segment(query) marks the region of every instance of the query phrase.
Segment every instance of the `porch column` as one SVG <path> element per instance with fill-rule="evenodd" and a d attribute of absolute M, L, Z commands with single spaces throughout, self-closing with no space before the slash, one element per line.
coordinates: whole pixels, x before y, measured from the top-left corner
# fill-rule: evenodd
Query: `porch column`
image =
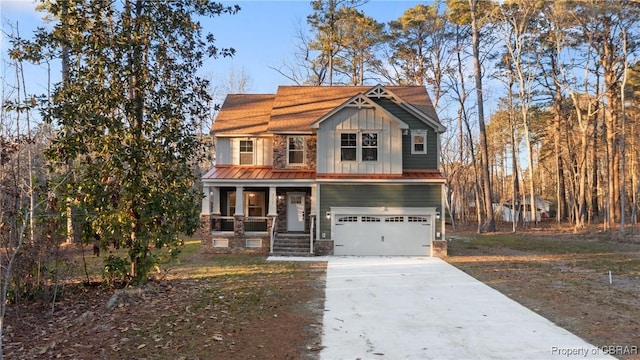
<path fill-rule="evenodd" d="M 277 204 L 276 187 L 270 187 L 269 190 L 269 205 L 268 212 L 267 216 L 276 216 L 277 214 Z"/>
<path fill-rule="evenodd" d="M 243 194 L 244 188 L 241 186 L 236 186 L 236 207 L 234 217 L 234 235 L 239 236 L 243 236 L 245 232 L 244 227 L 245 220 L 244 213 L 244 192 Z"/>
<path fill-rule="evenodd" d="M 220 187 L 216 186 L 212 186 L 214 187 L 210 187 L 210 195 L 212 198 L 212 222 L 214 231 L 222 231 L 222 221 L 220 217 L 221 213 L 220 206 Z"/>
<path fill-rule="evenodd" d="M 217 186 L 213 186 L 215 187 L 211 187 L 213 200 L 213 205 L 212 214 L 216 215 L 220 215 L 221 214 L 220 205 L 220 188 Z"/>
<path fill-rule="evenodd" d="M 203 186 L 203 192 L 204 196 L 202 200 L 201 215 L 210 215 L 211 213 L 210 201 L 209 186 Z"/>
<path fill-rule="evenodd" d="M 235 202 L 236 200 L 235 207 L 235 212 L 234 216 L 238 215 L 243 216 L 244 214 L 244 196 L 243 192 L 244 190 L 243 186 L 237 186 L 236 189 L 236 197 Z"/>
<path fill-rule="evenodd" d="M 317 184 L 312 184 L 311 187 L 311 194 L 310 205 L 311 209 L 310 210 L 310 215 L 314 217 L 317 213 Z"/>

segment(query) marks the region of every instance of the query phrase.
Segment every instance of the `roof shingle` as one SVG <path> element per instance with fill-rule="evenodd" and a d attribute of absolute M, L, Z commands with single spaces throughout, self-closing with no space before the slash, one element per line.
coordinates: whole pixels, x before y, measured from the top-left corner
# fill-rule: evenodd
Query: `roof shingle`
<path fill-rule="evenodd" d="M 244 134 L 259 134 L 267 131 L 271 113 L 272 105 L 275 98 L 274 94 L 229 94 L 226 98 L 213 124 L 212 129 L 213 132 Z"/>
<path fill-rule="evenodd" d="M 372 86 L 280 86 L 276 94 L 236 94 L 228 95 L 216 119 L 213 124 L 212 131 L 221 134 L 256 134 L 268 132 L 303 132 L 310 131 L 312 123 L 341 105 L 357 94 L 363 94 L 372 89 Z M 413 106 L 438 122 L 437 115 L 425 88 L 421 86 L 383 86 L 404 101 Z"/>

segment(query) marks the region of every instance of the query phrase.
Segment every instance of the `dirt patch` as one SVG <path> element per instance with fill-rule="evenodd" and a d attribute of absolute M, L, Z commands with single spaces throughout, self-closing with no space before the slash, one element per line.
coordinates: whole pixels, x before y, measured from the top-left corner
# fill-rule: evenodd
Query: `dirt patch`
<path fill-rule="evenodd" d="M 449 256 L 446 260 L 464 271 L 596 346 L 611 349 L 614 356 L 624 359 L 640 359 L 640 319 L 637 314 L 640 307 L 640 243 L 633 239 L 617 240 L 601 232 L 574 234 L 570 232 L 537 229 L 515 234 L 497 233 L 479 236 L 471 232 L 449 231 L 448 235 L 455 238 L 449 242 Z"/>
<path fill-rule="evenodd" d="M 194 254 L 162 280 L 153 281 L 141 288 L 114 289 L 101 286 L 66 286 L 52 313 L 51 303 L 32 303 L 9 307 L 4 338 L 4 354 L 10 359 L 274 359 L 317 359 L 320 346 L 324 285 L 325 263 L 288 263 L 266 262 L 260 257 L 229 257 Z"/>

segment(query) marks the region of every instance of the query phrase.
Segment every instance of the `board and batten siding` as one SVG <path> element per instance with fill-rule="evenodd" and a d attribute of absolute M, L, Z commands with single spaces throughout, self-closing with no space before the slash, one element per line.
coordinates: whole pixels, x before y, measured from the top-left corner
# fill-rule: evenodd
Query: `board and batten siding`
<path fill-rule="evenodd" d="M 402 174 L 402 131 L 397 121 L 392 119 L 373 108 L 360 108 L 346 107 L 321 123 L 317 134 L 318 142 L 317 173 L 342 174 Z M 378 161 L 361 161 L 361 149 L 360 145 L 362 132 L 378 132 Z M 341 133 L 357 132 L 358 144 L 357 157 L 356 161 L 341 161 Z"/>
<path fill-rule="evenodd" d="M 272 138 L 244 138 L 216 138 L 216 165 L 239 165 L 239 146 L 240 140 L 254 140 L 254 165 L 259 166 L 271 166 L 273 162 Z"/>
<path fill-rule="evenodd" d="M 377 103 L 399 119 L 407 124 L 411 130 L 427 130 L 427 135 L 426 154 L 411 154 L 411 138 L 410 133 L 402 137 L 402 154 L 403 152 L 402 163 L 403 169 L 412 169 L 416 170 L 423 169 L 438 169 L 438 144 L 439 138 L 434 128 L 430 126 L 390 100 L 386 99 L 374 99 Z"/>
<path fill-rule="evenodd" d="M 435 207 L 442 211 L 442 184 L 417 184 L 419 185 L 386 183 L 380 184 L 351 184 L 337 183 L 335 184 L 319 184 L 319 191 L 320 217 L 318 215 L 320 234 L 325 233 L 325 239 L 331 239 L 331 219 L 327 219 L 324 215 L 333 207 L 398 207 L 402 208 L 413 207 L 418 208 Z M 434 222 L 435 229 L 440 229 L 441 224 L 439 219 Z"/>

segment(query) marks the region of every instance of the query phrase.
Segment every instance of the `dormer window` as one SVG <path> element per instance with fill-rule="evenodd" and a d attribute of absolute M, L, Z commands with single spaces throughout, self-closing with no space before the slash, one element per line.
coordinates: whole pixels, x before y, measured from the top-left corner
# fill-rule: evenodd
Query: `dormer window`
<path fill-rule="evenodd" d="M 239 153 L 240 165 L 254 165 L 254 140 L 240 140 L 239 145 Z"/>
<path fill-rule="evenodd" d="M 304 158 L 305 141 L 304 137 L 300 136 L 292 136 L 288 138 L 288 149 L 287 153 L 288 159 L 288 165 L 303 165 L 305 157 Z"/>
<path fill-rule="evenodd" d="M 411 154 L 426 154 L 426 150 L 427 134 L 426 130 L 413 130 L 411 133 Z"/>

